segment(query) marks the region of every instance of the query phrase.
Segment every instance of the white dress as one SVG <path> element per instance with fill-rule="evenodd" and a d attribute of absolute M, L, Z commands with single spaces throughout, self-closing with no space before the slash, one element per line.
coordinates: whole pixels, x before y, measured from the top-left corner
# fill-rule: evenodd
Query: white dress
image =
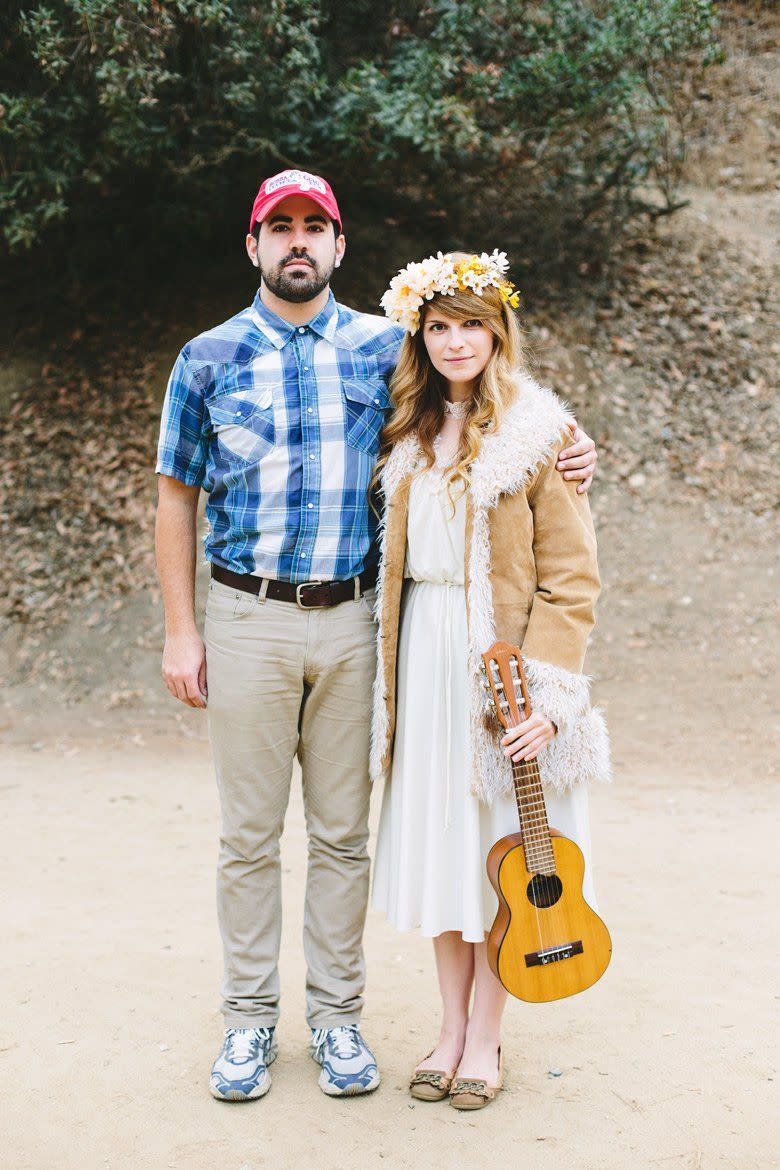
<path fill-rule="evenodd" d="M 471 759 L 468 702 L 466 605 L 464 587 L 465 493 L 453 487 L 454 511 L 441 470 L 436 466 L 416 476 L 410 488 L 405 582 L 399 630 L 397 685 L 397 719 L 392 767 L 384 793 L 375 859 L 372 901 L 400 931 L 419 927 L 426 938 L 447 931 L 460 932 L 466 942 L 482 942 L 496 915 L 497 899 L 484 868 L 489 849 L 499 838 L 520 828 L 514 796 L 498 798 L 489 807 L 471 793 Z M 546 793 L 549 823 L 580 846 L 586 861 L 584 897 L 597 910 L 592 882 L 587 788 L 580 786 L 562 796 Z"/>

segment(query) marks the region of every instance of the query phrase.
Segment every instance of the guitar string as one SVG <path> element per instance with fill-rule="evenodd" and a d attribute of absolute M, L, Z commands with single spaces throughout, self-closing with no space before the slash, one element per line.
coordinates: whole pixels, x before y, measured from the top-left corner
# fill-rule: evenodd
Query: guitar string
<path fill-rule="evenodd" d="M 521 829 L 523 831 L 523 816 L 527 811 L 529 823 L 529 839 L 535 837 L 532 810 L 528 810 L 524 807 L 523 794 L 526 787 L 523 782 L 525 778 L 525 759 L 517 762 L 511 761 L 512 766 L 513 780 Z M 537 931 L 539 950 L 545 950 L 544 935 L 535 888 L 534 896 L 530 899 L 534 908 L 534 913 L 537 926 Z M 523 836 L 525 867 L 533 883 L 534 877 L 529 862 L 529 847 L 532 853 L 536 852 L 535 844 L 532 839 L 526 844 L 524 831 Z M 517 693 L 513 683 L 513 690 L 516 706 L 520 715 Z M 515 669 L 519 670 L 519 664 L 515 662 Z M 527 897 L 527 890 L 522 893 Z"/>
<path fill-rule="evenodd" d="M 515 790 L 518 794 L 518 806 L 523 807 L 523 785 L 522 781 L 523 771 L 523 761 L 520 761 L 517 766 L 519 774 L 515 776 Z M 544 937 L 539 914 L 539 908 L 535 897 L 531 897 L 531 902 L 537 922 L 537 934 L 539 938 L 539 950 L 544 949 Z M 524 851 L 526 872 L 530 874 L 533 882 L 528 848 L 532 848 L 531 841 L 525 842 L 525 828 L 523 824 L 523 815 L 520 815 L 520 827 L 524 827 Z M 529 839 L 531 835 L 529 830 Z"/>
<path fill-rule="evenodd" d="M 538 796 L 542 801 L 544 813 L 543 817 L 544 833 L 546 839 L 542 852 L 547 854 L 546 865 L 552 865 L 553 873 L 542 875 L 542 885 L 549 913 L 545 915 L 545 919 L 552 927 L 553 943 L 560 941 L 562 924 L 560 910 L 560 899 L 556 898 L 556 869 L 553 840 L 550 834 L 546 803 L 542 788 L 542 780 L 537 759 L 531 761 L 532 777 L 536 783 Z"/>
<path fill-rule="evenodd" d="M 537 931 L 539 942 L 539 950 L 544 949 L 544 938 L 542 924 L 542 920 L 540 916 L 538 903 L 535 896 L 532 899 L 537 925 Z M 528 849 L 524 850 L 526 866 L 526 870 L 530 873 Z M 533 882 L 533 873 L 530 878 Z M 522 803 L 522 796 L 519 801 Z M 530 846 L 533 850 L 533 845 Z"/>
<path fill-rule="evenodd" d="M 515 761 L 510 759 L 516 803 L 518 811 L 518 817 L 523 838 L 523 853 L 525 861 L 525 868 L 529 873 L 528 857 L 523 826 L 522 798 L 519 792 Z M 537 927 L 537 933 L 539 941 L 539 948 L 543 950 L 543 937 L 539 909 L 536 902 L 532 899 Z M 502 690 L 504 690 L 504 698 L 509 708 L 509 712 L 511 716 L 511 707 L 502 683 Z M 518 726 L 516 722 L 511 726 Z M 519 766 L 522 767 L 522 761 Z"/>
<path fill-rule="evenodd" d="M 564 920 L 560 908 L 560 898 L 556 896 L 556 866 L 553 842 L 549 829 L 549 823 L 538 760 L 511 761 L 513 783 L 521 828 L 522 829 L 524 815 L 528 823 L 529 848 L 524 847 L 525 868 L 532 882 L 536 880 L 531 901 L 534 907 L 540 951 L 547 949 L 542 922 L 548 922 L 553 928 L 554 943 L 562 942 Z M 540 917 L 538 901 L 540 892 L 545 903 L 543 909 L 550 912 Z M 501 681 L 500 688 L 508 708 L 507 715 L 512 714 L 506 691 Z M 529 862 L 529 851 L 541 869 L 533 871 Z M 515 703 L 520 716 L 517 688 L 512 680 Z M 500 666 L 491 662 L 493 669 L 500 680 Z M 542 872 L 551 865 L 553 874 Z M 514 660 L 510 663 L 517 671 L 518 663 Z M 540 836 L 547 839 L 540 843 Z"/>
<path fill-rule="evenodd" d="M 529 815 L 533 828 L 532 854 L 541 867 L 552 867 L 553 872 L 549 874 L 540 869 L 534 875 L 527 863 L 528 873 L 537 878 L 535 894 L 541 893 L 545 903 L 542 922 L 551 925 L 553 943 L 557 944 L 562 941 L 565 921 L 560 908 L 560 899 L 557 895 L 556 878 L 557 874 L 553 839 L 549 830 L 549 823 L 538 759 L 521 761 L 520 765 L 523 775 L 531 784 L 523 786 L 528 795 Z M 542 949 L 546 948 L 548 940 L 544 939 Z M 540 842 L 540 836 L 546 839 Z"/>
<path fill-rule="evenodd" d="M 542 892 L 542 902 L 549 900 L 548 879 L 542 869 L 546 864 L 542 825 L 546 820 L 546 811 L 543 794 L 541 790 L 541 778 L 535 760 L 524 759 L 520 765 L 527 801 L 529 821 L 532 830 L 531 850 L 536 863 L 534 874 L 528 867 L 532 882 L 535 882 L 533 896 L 540 922 L 540 950 L 546 949 L 547 943 L 545 926 L 549 920 L 547 913 L 539 914 L 539 892 Z M 541 909 L 545 911 L 549 908 L 543 904 Z M 545 808 L 544 818 L 540 811 Z"/>
<path fill-rule="evenodd" d="M 546 807 L 541 789 L 541 777 L 535 760 L 521 763 L 522 775 L 526 782 L 523 786 L 526 796 L 527 813 L 532 830 L 530 847 L 534 862 L 533 868 L 527 864 L 527 868 L 534 886 L 533 895 L 536 906 L 541 899 L 543 910 L 552 912 L 543 914 L 540 919 L 540 949 L 545 950 L 548 942 L 543 924 L 554 922 L 557 916 L 552 901 L 552 878 L 544 872 L 544 867 L 549 865 L 550 854 L 551 850 L 549 837 L 544 841 L 544 826 L 547 822 Z"/>
<path fill-rule="evenodd" d="M 554 857 L 547 818 L 546 805 L 541 785 L 541 777 L 536 759 L 532 760 L 524 759 L 518 763 L 521 785 L 526 797 L 526 810 L 531 831 L 530 850 L 534 860 L 540 867 L 548 866 L 552 855 L 554 869 Z M 551 901 L 554 884 L 552 878 L 539 869 L 532 871 L 526 849 L 526 868 L 534 885 L 532 899 L 536 913 L 541 951 L 546 948 L 545 932 L 542 924 L 551 921 L 554 928 L 557 913 Z M 540 917 L 538 904 L 540 892 L 544 903 L 543 910 L 552 910 L 551 915 L 546 913 Z M 515 661 L 515 668 L 518 672 L 519 683 L 519 663 Z M 546 836 L 546 850 L 545 843 L 539 839 Z M 544 826 L 548 829 L 545 835 Z"/>
<path fill-rule="evenodd" d="M 542 779 L 537 758 L 529 761 L 522 761 L 528 770 L 534 796 L 533 816 L 535 832 L 534 852 L 537 860 L 543 867 L 552 868 L 552 873 L 539 872 L 537 887 L 541 892 L 546 903 L 543 921 L 551 926 L 553 933 L 553 943 L 562 942 L 565 922 L 560 906 L 561 899 L 557 895 L 557 871 L 553 838 L 550 832 L 549 819 L 542 784 Z M 545 839 L 539 844 L 540 835 Z"/>
<path fill-rule="evenodd" d="M 553 873 L 546 878 L 545 887 L 547 897 L 551 902 L 551 910 L 550 919 L 553 929 L 553 944 L 557 944 L 563 941 L 564 918 L 561 906 L 561 899 L 558 895 L 558 883 L 560 879 L 557 873 L 557 866 L 555 856 L 554 840 L 550 831 L 546 802 L 544 808 L 549 858 Z M 542 789 L 542 780 L 538 760 L 534 760 L 534 769 L 538 779 L 540 793 Z"/>

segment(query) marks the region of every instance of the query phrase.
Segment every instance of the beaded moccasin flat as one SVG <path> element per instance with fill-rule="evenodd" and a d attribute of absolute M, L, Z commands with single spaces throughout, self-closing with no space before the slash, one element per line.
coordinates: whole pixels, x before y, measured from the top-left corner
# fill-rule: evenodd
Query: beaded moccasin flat
<path fill-rule="evenodd" d="M 438 1070 L 422 1069 L 415 1069 L 409 1083 L 410 1094 L 417 1099 L 428 1101 L 439 1101 L 444 1099 L 448 1096 L 455 1074 L 455 1069 L 451 1072 L 445 1072 Z M 422 1059 L 428 1059 L 429 1055 Z"/>
<path fill-rule="evenodd" d="M 483 1108 L 494 1100 L 503 1086 L 504 1074 L 503 1059 L 500 1047 L 498 1051 L 499 1063 L 498 1084 L 490 1085 L 484 1080 L 453 1077 L 449 1092 L 450 1104 L 455 1108 L 461 1110 L 474 1110 Z"/>

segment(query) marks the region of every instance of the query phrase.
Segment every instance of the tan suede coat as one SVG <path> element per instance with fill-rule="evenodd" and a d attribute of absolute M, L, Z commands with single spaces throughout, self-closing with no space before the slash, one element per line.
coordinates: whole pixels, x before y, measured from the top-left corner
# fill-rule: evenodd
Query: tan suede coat
<path fill-rule="evenodd" d="M 538 758 L 544 784 L 560 792 L 573 784 L 610 773 L 607 733 L 600 713 L 590 708 L 588 680 L 581 672 L 600 588 L 595 537 L 587 497 L 555 469 L 557 453 L 570 439 L 567 410 L 552 392 L 544 389 L 528 376 L 518 377 L 518 397 L 497 433 L 486 435 L 480 454 L 472 467 L 467 499 L 465 587 L 468 619 L 473 791 L 487 801 L 511 790 L 511 767 L 498 746 L 500 727 L 486 716 L 479 671 L 482 654 L 497 638 L 521 646 L 534 709 L 545 711 L 560 731 Z M 397 643 L 404 580 L 410 483 L 423 458 L 416 437 L 408 436 L 393 451 L 382 473 L 386 507 L 382 533 L 380 574 L 377 601 L 379 665 L 374 696 L 371 767 L 373 776 L 390 767 L 395 726 Z"/>

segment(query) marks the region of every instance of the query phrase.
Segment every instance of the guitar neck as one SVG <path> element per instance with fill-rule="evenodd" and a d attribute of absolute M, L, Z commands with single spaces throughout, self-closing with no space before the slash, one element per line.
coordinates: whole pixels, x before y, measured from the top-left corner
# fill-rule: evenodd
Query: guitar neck
<path fill-rule="evenodd" d="M 530 873 L 552 875 L 556 872 L 555 861 L 538 763 L 534 760 L 512 763 L 514 787 L 527 868 Z M 508 729 L 516 727 L 531 715 L 531 702 L 519 647 L 502 642 L 496 642 L 482 657 L 483 685 L 488 692 L 488 702 L 502 727 Z"/>
<path fill-rule="evenodd" d="M 555 874 L 555 862 L 540 775 L 537 764 L 535 760 L 512 763 L 514 788 L 528 870 L 532 873 Z"/>

